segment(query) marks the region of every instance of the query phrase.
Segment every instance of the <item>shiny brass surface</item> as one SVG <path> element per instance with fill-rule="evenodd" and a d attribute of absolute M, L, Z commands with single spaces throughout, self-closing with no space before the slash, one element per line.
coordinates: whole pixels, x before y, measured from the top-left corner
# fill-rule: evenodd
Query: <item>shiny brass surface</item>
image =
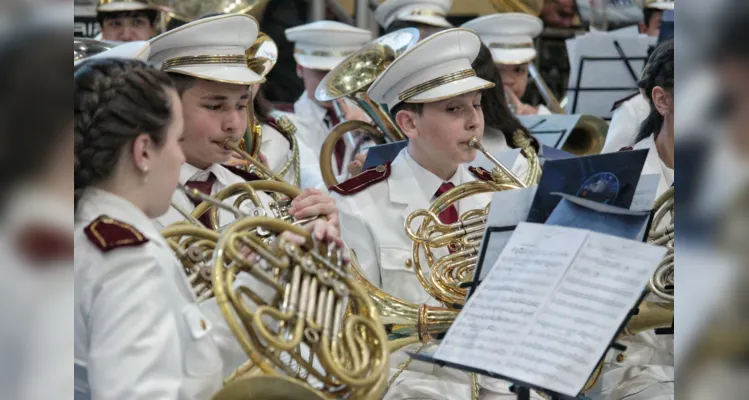
<path fill-rule="evenodd" d="M 73 50 L 74 54 L 74 62 L 81 61 L 89 57 L 111 49 L 117 46 L 118 43 L 104 41 L 88 38 L 82 38 L 76 37 L 74 40 Z"/>
<path fill-rule="evenodd" d="M 148 0 L 153 4 L 157 6 L 167 15 L 169 19 L 173 18 L 185 22 L 190 22 L 209 14 L 223 13 L 221 14 L 238 13 L 247 14 L 254 17 L 255 19 L 260 20 L 263 12 L 269 1 L 270 0 Z"/>
<path fill-rule="evenodd" d="M 498 13 L 516 12 L 528 14 L 535 16 L 539 16 L 540 15 L 544 5 L 544 0 L 491 0 L 492 5 Z"/>
<path fill-rule="evenodd" d="M 239 143 L 231 139 L 228 138 L 223 141 L 223 147 L 228 150 L 232 150 L 240 156 L 252 166 L 247 170 L 253 173 L 264 179 L 273 180 L 282 183 L 288 183 L 269 168 L 262 163 L 255 157 L 254 158 L 251 154 L 240 148 Z"/>
<path fill-rule="evenodd" d="M 667 247 L 667 251 L 666 255 L 657 268 L 654 274 L 649 281 L 649 288 L 652 293 L 666 301 L 674 303 L 674 281 L 675 283 L 674 270 L 674 242 L 675 238 L 674 219 L 674 187 L 672 187 L 657 198 L 654 206 L 655 212 L 648 235 L 648 242 L 655 245 Z"/>
<path fill-rule="evenodd" d="M 315 96 L 317 100 L 328 102 L 343 98 L 347 98 L 357 104 L 372 120 L 377 128 L 363 122 L 343 121 L 331 129 L 321 151 L 320 160 L 323 178 L 327 186 L 332 186 L 338 183 L 332 171 L 333 151 L 338 140 L 348 133 L 355 131 L 375 138 L 377 142 L 406 140 L 406 138 L 385 108 L 369 99 L 366 92 L 369 87 L 386 68 L 399 56 L 417 43 L 420 34 L 416 28 L 405 28 L 377 38 L 349 56 L 325 76 L 316 89 Z"/>
<path fill-rule="evenodd" d="M 250 385 L 242 379 L 259 375 L 290 378 L 318 394 L 318 398 L 374 399 L 379 397 L 385 389 L 389 356 L 387 338 L 375 306 L 366 292 L 350 274 L 349 267 L 340 250 L 332 251 L 327 246 L 313 240 L 305 229 L 280 220 L 263 217 L 251 217 L 235 221 L 222 232 L 214 254 L 212 280 L 216 301 L 230 329 L 251 361 L 251 368 L 233 381 L 238 385 Z M 304 238 L 304 244 L 297 244 L 281 232 L 289 232 Z M 269 241 L 257 235 L 259 231 L 268 232 L 274 239 Z M 258 259 L 248 259 L 247 252 L 254 254 Z M 268 385 L 278 385 L 273 379 Z M 350 313 L 343 318 L 347 307 Z"/>

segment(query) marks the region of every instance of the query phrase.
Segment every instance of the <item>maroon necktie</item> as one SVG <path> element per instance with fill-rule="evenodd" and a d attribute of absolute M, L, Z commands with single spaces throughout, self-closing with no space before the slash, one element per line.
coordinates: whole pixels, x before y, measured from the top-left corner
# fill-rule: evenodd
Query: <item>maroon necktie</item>
<path fill-rule="evenodd" d="M 439 216 L 440 221 L 444 224 L 450 224 L 458 222 L 458 212 L 454 204 L 452 204 L 441 212 Z M 454 187 L 454 184 L 450 182 L 444 182 L 439 188 L 435 194 L 436 197 L 438 197 Z"/>
<path fill-rule="evenodd" d="M 334 153 L 336 160 L 337 166 L 339 171 L 341 171 L 346 150 L 346 146 L 343 137 L 337 141 L 334 149 Z M 336 114 L 333 109 L 328 109 L 327 112 L 326 117 L 330 125 L 331 129 L 340 122 Z"/>
<path fill-rule="evenodd" d="M 212 173 L 211 173 L 206 181 L 188 181 L 185 186 L 190 189 L 196 189 L 202 193 L 210 196 L 212 187 L 216 180 L 216 176 Z M 199 219 L 199 220 L 205 227 L 210 228 L 210 214 L 207 210 Z M 202 201 L 188 196 L 196 208 Z"/>

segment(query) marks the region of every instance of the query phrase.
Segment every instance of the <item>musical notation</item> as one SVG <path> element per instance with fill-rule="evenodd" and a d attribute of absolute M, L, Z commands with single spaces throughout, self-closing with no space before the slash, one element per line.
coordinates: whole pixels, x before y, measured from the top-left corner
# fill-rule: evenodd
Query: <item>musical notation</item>
<path fill-rule="evenodd" d="M 578 229 L 521 222 L 505 246 L 494 266 L 462 310 L 435 354 L 436 359 L 484 370 L 571 396 L 577 396 L 624 319 L 637 300 L 665 250 L 646 244 Z"/>

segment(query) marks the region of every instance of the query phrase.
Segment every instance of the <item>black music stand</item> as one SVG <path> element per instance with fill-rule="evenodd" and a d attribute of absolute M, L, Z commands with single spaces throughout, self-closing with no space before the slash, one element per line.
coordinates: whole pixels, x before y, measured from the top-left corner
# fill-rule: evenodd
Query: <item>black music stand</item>
<path fill-rule="evenodd" d="M 569 114 L 583 113 L 584 111 L 578 110 L 579 96 L 581 92 L 636 92 L 640 90 L 637 84 L 640 75 L 632 66 L 631 62 L 636 61 L 647 62 L 647 57 L 639 56 L 627 56 L 624 51 L 618 40 L 614 39 L 612 43 L 617 52 L 618 56 L 614 57 L 605 57 L 583 56 L 578 61 L 576 85 L 573 87 L 568 87 L 568 93 L 572 92 L 569 99 L 571 106 Z M 621 61 L 625 66 L 629 76 L 633 82 L 631 86 L 592 87 L 585 87 L 581 86 L 581 81 L 585 66 L 600 62 L 611 62 L 614 61 Z M 610 120 L 610 116 L 601 116 L 603 119 Z M 624 97 L 624 95 L 616 97 L 619 98 Z M 606 104 L 614 103 L 612 101 Z"/>

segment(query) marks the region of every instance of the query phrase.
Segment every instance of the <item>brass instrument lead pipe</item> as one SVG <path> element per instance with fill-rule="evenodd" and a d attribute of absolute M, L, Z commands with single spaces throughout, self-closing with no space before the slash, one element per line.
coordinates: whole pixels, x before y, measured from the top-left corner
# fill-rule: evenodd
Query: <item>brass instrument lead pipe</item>
<path fill-rule="evenodd" d="M 529 73 L 537 88 L 540 94 L 543 98 L 550 111 L 555 114 L 566 114 L 566 112 L 554 95 L 551 90 L 541 76 L 535 64 L 531 62 L 529 65 Z"/>
<path fill-rule="evenodd" d="M 199 227 L 203 227 L 203 225 L 199 220 L 194 217 L 182 207 L 178 204 L 173 201 L 172 200 L 171 205 L 171 206 L 177 210 L 187 221 L 194 225 Z M 179 188 L 183 190 L 185 189 Z"/>
<path fill-rule="evenodd" d="M 489 152 L 484 148 L 480 141 L 476 137 L 472 137 L 468 142 L 468 146 L 482 152 L 482 153 L 504 173 L 511 179 L 512 183 L 522 188 L 527 188 L 527 185 L 514 174 L 511 170 L 506 167 Z"/>
<path fill-rule="evenodd" d="M 278 181 L 279 182 L 288 183 L 280 177 L 267 167 L 258 160 L 245 151 L 240 148 L 239 147 L 235 140 L 228 138 L 224 140 L 222 145 L 225 149 L 235 151 L 254 166 L 265 178 Z"/>

